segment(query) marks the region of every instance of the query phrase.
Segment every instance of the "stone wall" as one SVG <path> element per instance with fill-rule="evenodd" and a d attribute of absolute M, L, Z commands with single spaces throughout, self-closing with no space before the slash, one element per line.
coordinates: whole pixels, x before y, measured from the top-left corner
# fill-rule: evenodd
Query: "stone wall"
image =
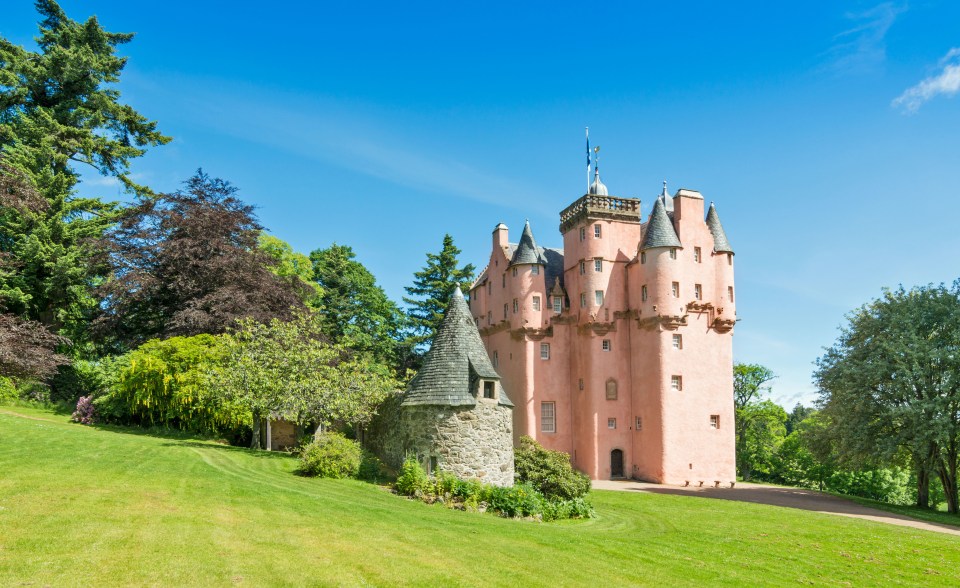
<path fill-rule="evenodd" d="M 382 445 L 385 461 L 393 467 L 399 467 L 407 453 L 415 454 L 428 471 L 435 466 L 466 480 L 474 479 L 495 485 L 508 486 L 514 483 L 514 460 L 512 430 L 512 409 L 491 402 L 480 402 L 474 406 L 458 407 L 423 405 L 405 406 L 400 409 L 396 424 Z"/>

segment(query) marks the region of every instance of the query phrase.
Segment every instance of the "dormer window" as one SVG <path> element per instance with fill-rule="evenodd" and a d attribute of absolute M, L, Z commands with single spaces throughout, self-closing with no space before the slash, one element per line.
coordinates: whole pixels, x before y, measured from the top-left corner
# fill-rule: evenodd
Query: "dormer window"
<path fill-rule="evenodd" d="M 496 399 L 496 384 L 494 381 L 484 380 L 483 383 L 483 398 L 488 399 Z"/>
<path fill-rule="evenodd" d="M 563 300 L 561 296 L 553 296 L 553 312 L 559 315 L 562 311 Z"/>

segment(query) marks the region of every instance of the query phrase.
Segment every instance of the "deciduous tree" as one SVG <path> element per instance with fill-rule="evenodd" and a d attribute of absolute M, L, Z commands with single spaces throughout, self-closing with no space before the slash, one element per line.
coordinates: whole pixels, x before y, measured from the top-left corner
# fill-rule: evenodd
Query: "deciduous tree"
<path fill-rule="evenodd" d="M 769 369 L 762 365 L 736 363 L 733 368 L 737 467 L 739 473 L 746 481 L 750 479 L 754 465 L 766 462 L 777 447 L 768 445 L 783 439 L 784 433 L 781 429 L 785 420 L 785 412 L 782 419 L 771 403 L 764 404 L 761 399 L 770 389 L 769 383 L 777 376 Z"/>

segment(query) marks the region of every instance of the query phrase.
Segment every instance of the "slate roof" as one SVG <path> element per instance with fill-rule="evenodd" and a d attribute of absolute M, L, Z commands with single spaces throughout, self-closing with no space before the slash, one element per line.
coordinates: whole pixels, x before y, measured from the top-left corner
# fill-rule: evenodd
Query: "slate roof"
<path fill-rule="evenodd" d="M 541 256 L 540 250 L 537 246 L 533 236 L 529 221 L 528 220 L 525 224 L 520 241 L 516 249 L 513 253 L 510 264 L 511 266 L 519 264 L 541 264 L 546 265 L 545 260 Z"/>
<path fill-rule="evenodd" d="M 682 247 L 680 240 L 677 236 L 672 223 L 668 215 L 663 201 L 658 198 L 655 202 L 653 210 L 647 223 L 646 223 L 644 235 L 640 250 L 644 251 L 651 248 L 660 247 Z"/>
<path fill-rule="evenodd" d="M 706 223 L 714 239 L 714 251 L 718 253 L 724 252 L 727 253 L 734 253 L 728 241 L 717 213 L 713 202 L 711 201 L 706 218 Z"/>
<path fill-rule="evenodd" d="M 457 288 L 451 297 L 441 325 L 419 371 L 410 383 L 400 405 L 473 406 L 478 402 L 473 389 L 478 378 L 500 380 L 489 359 L 462 292 Z M 514 406 L 501 387 L 498 404 L 505 406 Z"/>

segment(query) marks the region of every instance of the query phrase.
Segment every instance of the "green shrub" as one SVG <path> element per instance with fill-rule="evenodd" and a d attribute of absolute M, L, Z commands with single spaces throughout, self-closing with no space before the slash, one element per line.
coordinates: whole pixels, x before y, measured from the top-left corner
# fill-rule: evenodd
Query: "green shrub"
<path fill-rule="evenodd" d="M 427 492 L 430 486 L 430 482 L 428 477 L 421 464 L 417 461 L 416 457 L 411 455 L 406 457 L 399 474 L 395 483 L 395 488 L 398 493 L 409 496 L 415 496 L 418 491 L 422 494 Z"/>
<path fill-rule="evenodd" d="M 13 381 L 6 377 L 0 376 L 0 404 L 9 403 L 19 399 L 19 392 Z"/>
<path fill-rule="evenodd" d="M 515 470 L 519 481 L 528 483 L 540 491 L 546 498 L 569 500 L 584 496 L 590 491 L 591 485 L 590 478 L 572 468 L 568 454 L 557 451 L 547 450 L 529 436 L 522 436 L 520 446 L 515 452 Z"/>
<path fill-rule="evenodd" d="M 361 462 L 357 476 L 359 479 L 377 483 L 386 478 L 385 467 L 382 461 L 369 451 L 363 451 Z"/>
<path fill-rule="evenodd" d="M 318 436 L 300 452 L 300 472 L 305 475 L 332 478 L 342 478 L 357 477 L 360 470 L 362 455 L 361 447 L 356 441 L 350 440 L 338 433 L 323 433 Z"/>
<path fill-rule="evenodd" d="M 511 487 L 502 487 L 489 485 L 484 487 L 483 497 L 491 509 L 498 511 L 505 516 L 511 517 L 534 516 L 542 513 L 544 500 L 543 496 L 531 485 L 526 483 L 519 483 Z"/>

